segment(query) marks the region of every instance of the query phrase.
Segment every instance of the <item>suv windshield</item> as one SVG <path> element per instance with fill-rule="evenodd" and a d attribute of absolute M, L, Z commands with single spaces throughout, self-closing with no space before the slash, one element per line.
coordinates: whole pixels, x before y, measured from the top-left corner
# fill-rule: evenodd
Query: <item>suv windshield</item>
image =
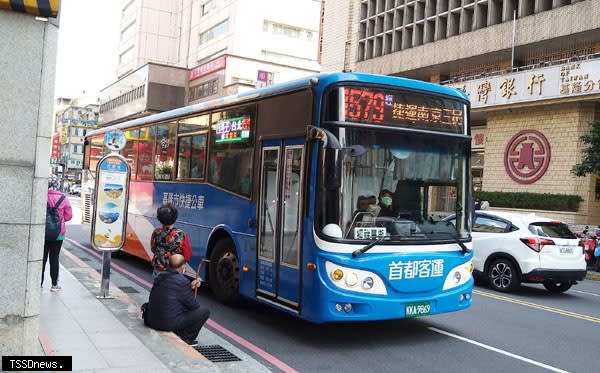
<path fill-rule="evenodd" d="M 321 189 L 317 220 L 323 234 L 339 239 L 368 241 L 390 235 L 390 241 L 411 243 L 417 240 L 451 240 L 457 237 L 467 238 L 467 223 L 471 208 L 467 202 L 468 172 L 468 143 L 463 138 L 434 136 L 430 135 L 349 127 L 333 127 L 329 129 L 339 140 L 341 150 L 328 149 L 324 154 L 325 165 L 321 178 Z M 458 216 L 457 225 L 451 225 L 439 221 L 452 213 Z M 335 163 L 334 169 L 326 165 Z M 340 174 L 332 178 L 331 173 Z"/>
<path fill-rule="evenodd" d="M 534 234 L 541 236 L 553 238 L 574 239 L 577 237 L 570 231 L 567 225 L 563 223 L 549 222 L 538 222 L 534 223 L 531 223 L 528 228 Z"/>

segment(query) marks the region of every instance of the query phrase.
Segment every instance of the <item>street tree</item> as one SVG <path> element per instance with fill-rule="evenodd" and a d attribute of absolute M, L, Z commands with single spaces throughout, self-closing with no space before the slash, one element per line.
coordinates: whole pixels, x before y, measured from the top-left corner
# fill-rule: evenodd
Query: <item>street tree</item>
<path fill-rule="evenodd" d="M 580 177 L 586 176 L 590 174 L 600 174 L 600 120 L 593 120 L 595 121 L 589 122 L 590 132 L 580 137 L 580 141 L 586 146 L 582 151 L 583 155 L 581 162 L 572 167 L 571 172 L 573 175 Z"/>

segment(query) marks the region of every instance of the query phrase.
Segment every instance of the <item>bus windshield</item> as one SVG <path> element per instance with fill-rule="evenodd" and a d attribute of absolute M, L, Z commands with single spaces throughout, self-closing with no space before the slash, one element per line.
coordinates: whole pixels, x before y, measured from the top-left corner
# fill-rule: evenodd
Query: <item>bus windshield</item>
<path fill-rule="evenodd" d="M 372 241 L 386 236 L 395 243 L 414 243 L 418 241 L 445 241 L 468 237 L 467 227 L 470 208 L 467 202 L 468 174 L 468 142 L 463 138 L 424 134 L 414 134 L 398 131 L 357 127 L 330 126 L 329 130 L 339 139 L 341 150 L 326 150 L 323 157 L 336 157 L 338 169 L 326 169 L 321 177 L 320 222 L 323 235 L 345 240 L 360 241 Z M 451 214 L 456 214 L 460 221 L 455 228 L 438 221 Z M 332 181 L 331 173 L 339 174 L 336 180 Z"/>

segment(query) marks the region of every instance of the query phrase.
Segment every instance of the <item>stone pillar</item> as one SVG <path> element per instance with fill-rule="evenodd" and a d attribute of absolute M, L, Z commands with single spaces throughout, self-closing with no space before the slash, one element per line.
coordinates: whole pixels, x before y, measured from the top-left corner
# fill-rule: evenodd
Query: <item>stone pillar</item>
<path fill-rule="evenodd" d="M 45 205 L 47 193 L 47 180 L 50 174 L 49 163 L 53 114 L 53 103 L 58 26 L 56 19 L 38 20 L 33 16 L 0 9 L 0 55 L 2 59 L 0 71 L 0 129 L 1 133 L 0 158 L 0 243 L 0 257 L 2 261 L 0 268 L 0 355 L 38 355 L 40 350 L 38 335 L 39 326 L 41 262 L 44 240 Z"/>

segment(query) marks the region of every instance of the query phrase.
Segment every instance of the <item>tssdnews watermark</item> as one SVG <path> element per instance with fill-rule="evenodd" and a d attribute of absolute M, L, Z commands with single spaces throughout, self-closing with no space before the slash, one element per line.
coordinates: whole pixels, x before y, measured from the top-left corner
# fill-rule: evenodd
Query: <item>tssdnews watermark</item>
<path fill-rule="evenodd" d="M 2 356 L 2 371 L 72 371 L 72 356 Z"/>

